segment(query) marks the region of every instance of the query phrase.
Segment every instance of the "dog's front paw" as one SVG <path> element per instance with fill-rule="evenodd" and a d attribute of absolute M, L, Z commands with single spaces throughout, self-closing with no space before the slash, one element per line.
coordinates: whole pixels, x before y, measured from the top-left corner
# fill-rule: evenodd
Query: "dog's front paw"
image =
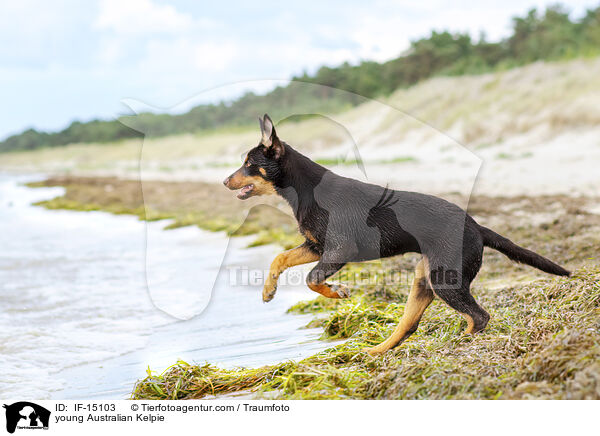
<path fill-rule="evenodd" d="M 271 301 L 274 297 L 276 293 L 277 289 L 276 285 L 272 286 L 266 285 L 265 286 L 263 290 L 262 295 L 263 302 L 267 302 Z"/>
<path fill-rule="evenodd" d="M 340 284 L 332 284 L 330 287 L 332 291 L 336 293 L 339 297 L 340 298 L 349 298 L 350 296 L 350 291 L 348 287 L 344 285 Z"/>

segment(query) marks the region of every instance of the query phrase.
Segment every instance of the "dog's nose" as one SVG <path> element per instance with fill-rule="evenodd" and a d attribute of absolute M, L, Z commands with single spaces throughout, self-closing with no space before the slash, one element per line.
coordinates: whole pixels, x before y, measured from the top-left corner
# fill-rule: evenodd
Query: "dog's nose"
<path fill-rule="evenodd" d="M 231 177 L 230 176 L 226 178 L 225 178 L 223 182 L 224 185 L 227 186 L 228 186 L 229 180 L 230 182 Z"/>

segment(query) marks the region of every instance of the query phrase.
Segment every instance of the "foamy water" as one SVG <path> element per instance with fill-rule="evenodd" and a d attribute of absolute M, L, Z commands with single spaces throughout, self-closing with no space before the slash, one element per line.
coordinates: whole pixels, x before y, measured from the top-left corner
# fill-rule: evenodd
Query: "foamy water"
<path fill-rule="evenodd" d="M 285 310 L 296 301 L 314 297 L 304 286 L 283 286 L 270 304 L 262 304 L 260 286 L 231 285 L 228 266 L 265 269 L 279 249 L 271 246 L 244 248 L 249 239 L 234 239 L 229 243 L 222 266 L 224 237 L 192 227 L 163 232 L 164 223 L 148 224 L 148 240 L 159 241 L 163 257 L 152 265 L 153 277 L 171 277 L 176 267 L 177 287 L 169 299 L 164 291 L 153 301 L 147 288 L 145 270 L 146 224 L 133 217 L 112 215 L 99 212 L 50 211 L 30 204 L 62 194 L 62 188 L 30 189 L 22 185 L 29 177 L 0 174 L 0 366 L 0 397 L 19 399 L 74 398 L 126 398 L 137 378 L 142 378 L 148 365 L 153 369 L 162 370 L 179 359 L 198 363 L 207 361 L 225 366 L 254 366 L 303 357 L 331 345 L 317 340 L 319 331 L 302 329 L 310 317 L 287 315 Z M 191 311 L 189 297 L 198 285 L 198 271 L 220 270 L 208 307 L 196 317 Z M 158 309 L 164 305 L 167 313 L 181 313 L 194 317 L 184 322 Z"/>

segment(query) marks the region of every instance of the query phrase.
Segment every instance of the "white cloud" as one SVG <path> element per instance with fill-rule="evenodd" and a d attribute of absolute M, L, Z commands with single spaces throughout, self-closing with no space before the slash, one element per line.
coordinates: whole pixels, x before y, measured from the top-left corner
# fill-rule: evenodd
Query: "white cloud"
<path fill-rule="evenodd" d="M 214 42 L 208 41 L 199 41 L 192 37 L 183 37 L 168 39 L 152 39 L 147 42 L 145 52 L 139 64 L 140 70 L 152 73 L 160 73 L 167 74 L 171 73 L 193 75 L 199 72 L 206 73 L 221 72 L 230 66 L 238 51 L 236 43 L 225 41 Z"/>
<path fill-rule="evenodd" d="M 124 54 L 124 49 L 123 51 L 124 44 L 121 38 L 112 36 L 113 37 L 104 37 L 100 40 L 98 49 L 96 54 L 95 52 L 95 59 L 102 65 L 115 65 L 120 59 Z"/>
<path fill-rule="evenodd" d="M 403 30 L 397 17 L 390 18 L 386 18 L 371 16 L 365 16 L 354 30 L 351 37 L 354 44 L 356 44 L 355 57 L 353 60 L 371 60 L 379 62 L 383 62 L 400 55 L 400 53 L 409 47 L 409 41 L 408 34 Z"/>
<path fill-rule="evenodd" d="M 65 42 L 71 42 L 77 32 L 72 29 L 79 23 L 70 15 L 64 12 L 69 11 L 74 15 L 81 14 L 80 6 L 72 0 L 58 0 L 54 2 L 36 2 L 32 0 L 24 0 L 16 2 L 0 2 L 0 56 L 3 66 L 19 65 L 42 66 L 46 63 L 56 61 L 60 57 L 64 57 L 63 49 Z"/>
<path fill-rule="evenodd" d="M 210 73 L 217 73 L 229 67 L 237 52 L 237 45 L 232 42 L 212 35 L 207 30 L 213 31 L 218 28 L 217 22 L 201 17 L 193 17 L 176 9 L 173 5 L 160 5 L 150 0 L 133 0 L 125 2 L 118 0 L 100 0 L 100 9 L 93 26 L 99 36 L 98 47 L 94 55 L 97 67 L 113 70 L 128 70 L 142 72 L 146 78 L 154 75 L 155 80 L 164 83 L 165 75 L 181 77 L 186 73 L 193 77 L 197 72 Z"/>
<path fill-rule="evenodd" d="M 172 33 L 186 31 L 192 26 L 194 20 L 191 15 L 182 13 L 170 5 L 158 5 L 149 0 L 130 0 L 126 1 L 116 0 L 101 0 L 100 5 L 100 12 L 94 24 L 94 28 L 101 30 L 110 30 L 116 33 L 125 35 L 138 34 Z"/>
<path fill-rule="evenodd" d="M 222 42 L 218 43 L 206 42 L 196 43 L 193 52 L 196 68 L 201 71 L 221 71 L 229 67 L 234 60 L 238 52 L 238 47 L 232 42 Z"/>

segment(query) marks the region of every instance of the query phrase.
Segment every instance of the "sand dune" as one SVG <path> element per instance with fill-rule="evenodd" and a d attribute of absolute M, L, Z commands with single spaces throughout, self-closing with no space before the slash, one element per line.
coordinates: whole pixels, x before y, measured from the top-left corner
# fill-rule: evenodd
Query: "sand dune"
<path fill-rule="evenodd" d="M 600 157 L 600 58 L 556 63 L 536 63 L 522 68 L 476 76 L 434 78 L 375 102 L 369 102 L 341 114 L 333 114 L 296 123 L 284 123 L 278 127 L 281 138 L 315 159 L 320 159 L 336 172 L 380 183 L 389 183 L 396 188 L 438 193 L 455 191 L 465 193 L 472 188 L 478 193 L 497 195 L 543 194 L 597 195 L 600 187 L 600 172 L 597 167 Z M 240 155 L 259 140 L 256 129 L 228 133 L 190 134 L 143 141 L 142 166 L 143 178 L 163 180 L 198 180 L 218 182 L 240 162 Z M 75 144 L 60 148 L 0 155 L 0 169 L 88 175 L 115 175 L 126 178 L 139 178 L 140 139 L 111 144 Z M 356 149 L 365 164 L 366 176 L 356 164 Z"/>

